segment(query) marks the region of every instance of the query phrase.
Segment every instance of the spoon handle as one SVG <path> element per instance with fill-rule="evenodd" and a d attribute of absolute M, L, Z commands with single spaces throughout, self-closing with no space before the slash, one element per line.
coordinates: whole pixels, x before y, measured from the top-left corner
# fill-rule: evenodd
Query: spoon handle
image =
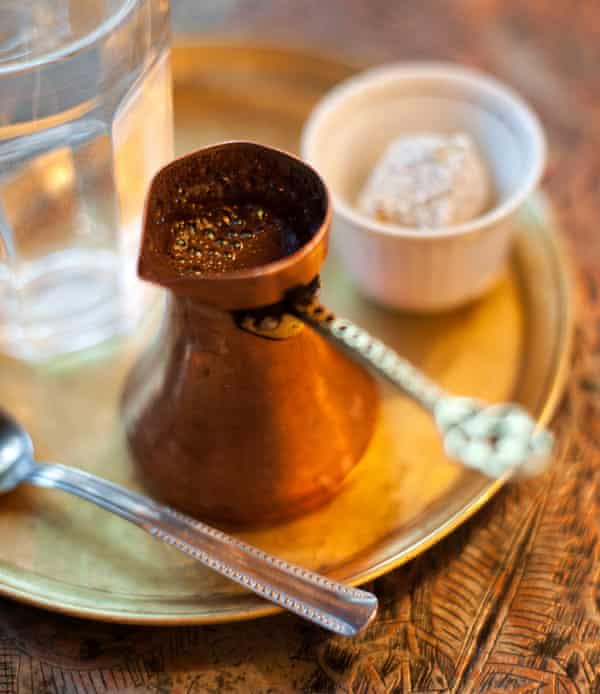
<path fill-rule="evenodd" d="M 199 561 L 208 567 L 266 599 L 337 634 L 354 636 L 376 616 L 377 599 L 373 594 L 344 585 L 273 556 L 207 525 L 131 491 L 83 471 L 58 464 L 35 465 L 25 481 L 41 487 L 59 489 L 83 498 L 133 523 L 151 535 Z"/>

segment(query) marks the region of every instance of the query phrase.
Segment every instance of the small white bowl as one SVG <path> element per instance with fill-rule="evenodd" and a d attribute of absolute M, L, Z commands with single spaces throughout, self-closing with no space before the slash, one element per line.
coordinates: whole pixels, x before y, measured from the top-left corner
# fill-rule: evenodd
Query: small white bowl
<path fill-rule="evenodd" d="M 502 273 L 515 227 L 513 217 L 538 184 L 545 166 L 546 144 L 540 121 L 519 96 L 493 78 L 458 65 L 430 63 L 405 63 L 374 68 L 343 82 L 326 95 L 312 112 L 304 127 L 301 146 L 302 156 L 319 171 L 330 188 L 334 204 L 333 243 L 347 270 L 364 293 L 371 298 L 392 308 L 431 312 L 452 308 L 478 297 L 495 283 Z M 462 130 L 473 138 L 486 161 L 494 188 L 495 204 L 486 213 L 467 223 L 425 231 L 379 222 L 360 213 L 354 206 L 360 189 L 388 144 L 399 136 L 426 131 L 451 134 Z"/>

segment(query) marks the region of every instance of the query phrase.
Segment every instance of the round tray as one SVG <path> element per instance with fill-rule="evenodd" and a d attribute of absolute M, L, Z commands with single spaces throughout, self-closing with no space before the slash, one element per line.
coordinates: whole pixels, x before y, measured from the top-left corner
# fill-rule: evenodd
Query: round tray
<path fill-rule="evenodd" d="M 358 295 L 332 257 L 323 276 L 323 301 L 391 344 L 450 390 L 491 400 L 517 400 L 547 424 L 557 404 L 567 373 L 573 324 L 569 264 L 546 202 L 537 196 L 522 214 L 513 258 L 503 282 L 482 301 L 439 317 L 408 317 L 370 305 Z M 275 612 L 276 608 L 120 520 L 85 502 L 54 492 L 24 487 L 3 499 L 0 509 L 0 593 L 38 605 L 85 617 L 135 623 L 178 624 L 239 620 Z M 429 417 L 400 395 L 384 392 L 381 416 L 373 444 L 337 498 L 323 509 L 277 527 L 237 533 L 245 540 L 285 558 L 353 584 L 363 583 L 411 559 L 459 525 L 492 496 L 500 485 L 445 459 Z M 197 44 L 185 42 L 174 49 L 176 141 L 179 153 L 219 140 L 243 137 L 295 151 L 302 122 L 320 95 L 354 70 L 349 64 L 295 51 L 220 42 Z M 40 370 L 0 358 L 0 385 L 4 403 L 31 431 L 40 458 L 78 466 L 134 488 L 139 488 L 126 449 L 119 414 L 120 391 L 128 368 L 152 335 L 154 323 L 149 321 L 144 331 L 131 338 Z"/>

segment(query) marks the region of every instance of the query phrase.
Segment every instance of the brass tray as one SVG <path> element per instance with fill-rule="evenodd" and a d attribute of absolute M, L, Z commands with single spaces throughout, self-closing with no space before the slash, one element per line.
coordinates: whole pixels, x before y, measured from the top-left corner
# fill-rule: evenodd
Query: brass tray
<path fill-rule="evenodd" d="M 47 608 L 98 619 L 140 623 L 177 624 L 238 620 L 276 612 L 275 608 L 117 518 L 79 500 L 54 492 L 22 487 L 0 503 L 0 593 Z M 324 275 L 324 301 L 389 342 L 449 389 L 492 400 L 519 400 L 547 424 L 557 404 L 567 373 L 573 323 L 568 262 L 547 203 L 539 196 L 524 213 L 511 266 L 502 284 L 482 301 L 442 317 L 408 317 L 377 308 L 360 298 L 332 257 Z M 477 473 L 464 471 L 444 457 L 429 418 L 401 396 L 385 394 L 378 431 L 364 461 L 356 468 L 341 494 L 329 506 L 288 524 L 239 534 L 246 540 L 283 557 L 357 585 L 408 561 L 444 536 L 487 501 L 500 486 Z M 220 139 L 246 138 L 295 150 L 302 121 L 317 98 L 329 87 L 353 71 L 349 64 L 296 52 L 217 42 L 179 45 L 173 52 L 177 146 L 179 153 Z M 118 409 L 120 388 L 129 365 L 152 334 L 153 322 L 132 339 L 38 370 L 0 359 L 1 400 L 31 431 L 40 457 L 82 467 L 134 488 L 138 487 L 125 447 Z"/>

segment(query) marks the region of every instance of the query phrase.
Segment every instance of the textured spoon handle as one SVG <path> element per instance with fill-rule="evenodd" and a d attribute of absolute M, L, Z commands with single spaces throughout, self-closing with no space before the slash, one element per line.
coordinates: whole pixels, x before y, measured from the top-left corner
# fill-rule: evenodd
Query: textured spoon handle
<path fill-rule="evenodd" d="M 339 635 L 354 636 L 373 619 L 377 610 L 377 598 L 370 593 L 344 585 L 273 556 L 207 525 L 112 483 L 79 470 L 60 465 L 37 465 L 27 478 L 28 482 L 43 487 L 60 489 L 85 499 L 134 523 L 154 537 L 172 546 L 217 572 L 268 600 Z"/>
<path fill-rule="evenodd" d="M 349 351 L 409 396 L 432 414 L 448 455 L 467 466 L 481 471 L 493 477 L 501 477 L 509 471 L 518 471 L 521 475 L 541 472 L 548 462 L 553 446 L 553 438 L 550 432 L 538 428 L 537 424 L 520 406 L 513 404 L 486 405 L 471 398 L 459 397 L 447 394 L 410 363 L 385 344 L 348 319 L 338 317 L 313 300 L 295 305 L 296 314 L 318 331 Z"/>

